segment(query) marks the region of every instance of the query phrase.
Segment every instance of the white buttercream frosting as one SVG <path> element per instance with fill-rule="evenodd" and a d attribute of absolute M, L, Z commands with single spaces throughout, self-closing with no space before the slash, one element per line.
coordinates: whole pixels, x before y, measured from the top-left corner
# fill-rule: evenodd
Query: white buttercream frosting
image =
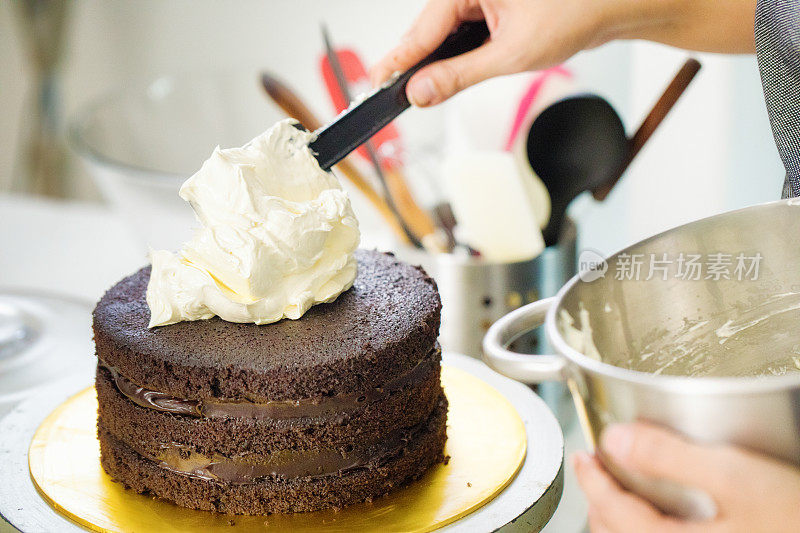
<path fill-rule="evenodd" d="M 200 170 L 186 181 L 180 189 L 180 196 L 189 202 L 202 226 L 178 254 L 167 251 L 151 251 L 152 272 L 147 290 L 147 302 L 151 312 L 150 327 L 217 316 L 231 322 L 265 324 L 286 318 L 298 319 L 314 304 L 333 301 L 337 296 L 351 287 L 356 275 L 357 265 L 353 254 L 360 240 L 359 228 L 348 197 L 333 174 L 322 170 L 307 145 L 314 134 L 298 130 L 288 118 L 240 148 L 216 149 Z"/>

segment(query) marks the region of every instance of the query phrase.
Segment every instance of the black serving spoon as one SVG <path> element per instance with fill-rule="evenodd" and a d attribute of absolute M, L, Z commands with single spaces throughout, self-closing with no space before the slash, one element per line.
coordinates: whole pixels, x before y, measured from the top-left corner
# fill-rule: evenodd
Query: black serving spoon
<path fill-rule="evenodd" d="M 568 97 L 549 106 L 534 120 L 527 138 L 527 155 L 532 168 L 545 185 L 551 197 L 551 218 L 542 233 L 547 246 L 557 243 L 569 203 L 583 191 L 592 191 L 597 200 L 604 199 L 698 72 L 701 63 L 691 58 L 686 61 L 633 136 L 628 139 L 620 116 L 606 100 L 597 95 L 585 94 Z"/>
<path fill-rule="evenodd" d="M 551 213 L 548 225 L 542 230 L 546 246 L 554 245 L 558 240 L 568 206 L 574 198 L 584 191 L 593 189 L 608 181 L 622 167 L 627 151 L 627 138 L 623 124 L 617 112 L 605 99 L 597 95 L 584 94 L 567 97 L 549 106 L 533 121 L 527 140 L 527 155 L 532 168 L 545 185 L 550 195 L 551 203 Z"/>
<path fill-rule="evenodd" d="M 412 75 L 425 66 L 434 62 L 466 53 L 482 45 L 491 34 L 485 21 L 463 22 L 435 51 L 405 72 L 389 80 L 366 98 L 339 115 L 333 122 L 316 131 L 316 138 L 309 145 L 323 169 L 328 170 L 385 126 L 411 105 L 406 96 L 406 86 Z"/>

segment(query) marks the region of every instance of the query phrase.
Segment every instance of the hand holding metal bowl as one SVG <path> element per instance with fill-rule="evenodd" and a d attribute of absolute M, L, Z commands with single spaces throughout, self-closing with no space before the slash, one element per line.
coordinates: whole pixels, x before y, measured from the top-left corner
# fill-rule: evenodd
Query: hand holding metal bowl
<path fill-rule="evenodd" d="M 491 327 L 484 340 L 485 361 L 501 373 L 529 384 L 552 380 L 567 382 L 589 443 L 594 449 L 603 430 L 612 423 L 642 420 L 670 428 L 697 442 L 734 444 L 795 465 L 800 464 L 800 332 L 796 325 L 800 319 L 800 249 L 794 241 L 800 226 L 800 201 L 788 200 L 755 206 L 693 222 L 642 241 L 608 258 L 597 270 L 580 272 L 554 297 L 529 304 L 503 317 Z M 717 513 L 713 500 L 702 491 L 622 469 L 600 451 L 599 458 L 624 487 L 648 499 L 665 512 L 683 517 L 708 518 Z M 523 356 L 507 349 L 510 341 L 543 323 L 556 355 Z"/>

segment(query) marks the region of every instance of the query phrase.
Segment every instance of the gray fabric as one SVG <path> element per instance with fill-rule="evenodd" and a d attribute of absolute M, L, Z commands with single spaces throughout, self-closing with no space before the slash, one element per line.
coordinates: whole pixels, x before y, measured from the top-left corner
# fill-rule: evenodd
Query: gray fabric
<path fill-rule="evenodd" d="M 757 55 L 768 112 L 776 144 L 786 170 L 786 179 L 783 191 L 783 197 L 795 197 L 800 195 L 800 2 L 796 0 L 757 0 L 755 27 L 755 38 Z"/>

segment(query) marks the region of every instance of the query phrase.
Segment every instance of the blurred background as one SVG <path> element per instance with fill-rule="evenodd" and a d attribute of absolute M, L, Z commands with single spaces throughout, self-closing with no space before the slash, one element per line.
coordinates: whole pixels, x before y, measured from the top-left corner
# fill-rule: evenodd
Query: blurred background
<path fill-rule="evenodd" d="M 26 183 L 25 166 L 35 101 L 44 99 L 55 121 L 56 140 L 64 149 L 63 160 L 52 163 L 58 171 L 56 193 L 80 200 L 101 201 L 96 185 L 63 140 L 67 124 L 84 105 L 121 88 L 142 85 L 164 75 L 228 72 L 255 75 L 266 68 L 290 82 L 321 117 L 330 118 L 334 113 L 317 69 L 322 48 L 319 25 L 326 22 L 337 44 L 357 50 L 369 67 L 398 40 L 422 5 L 422 0 L 401 2 L 349 0 L 332 3 L 306 0 L 239 1 L 234 10 L 224 3 L 181 0 L 126 3 L 78 0 L 32 22 L 27 2 L 0 3 L 0 144 L 0 182 L 3 192 L 36 190 Z M 753 56 L 729 57 L 700 54 L 704 69 L 609 198 L 601 204 L 584 197 L 573 205 L 573 215 L 579 222 L 579 247 L 591 247 L 609 253 L 647 235 L 702 216 L 779 197 L 783 174 L 768 125 L 755 60 Z M 616 107 L 629 130 L 635 127 L 682 61 L 686 53 L 647 43 L 628 42 L 611 44 L 577 56 L 568 63 L 580 87 L 605 96 Z M 414 111 L 403 116 L 406 136 L 424 135 L 413 128 L 426 129 L 440 140 L 441 110 Z M 485 106 L 491 106 L 491 97 L 484 97 Z M 43 83 L 48 94 L 39 94 Z M 498 107 L 504 98 L 498 93 Z"/>

